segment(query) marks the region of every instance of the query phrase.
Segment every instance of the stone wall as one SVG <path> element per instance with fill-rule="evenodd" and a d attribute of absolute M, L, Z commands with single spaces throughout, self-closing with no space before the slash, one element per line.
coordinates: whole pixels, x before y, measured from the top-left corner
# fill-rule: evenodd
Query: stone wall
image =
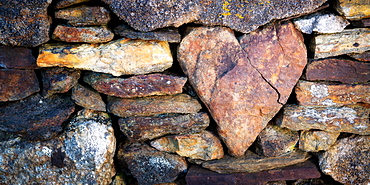
<path fill-rule="evenodd" d="M 80 0 L 0 0 L 0 184 L 178 184 L 255 184 L 259 185 L 274 184 L 370 184 L 370 18 L 370 3 L 366 0 L 307 0 L 303 1 L 191 0 L 104 0 L 100 1 Z"/>

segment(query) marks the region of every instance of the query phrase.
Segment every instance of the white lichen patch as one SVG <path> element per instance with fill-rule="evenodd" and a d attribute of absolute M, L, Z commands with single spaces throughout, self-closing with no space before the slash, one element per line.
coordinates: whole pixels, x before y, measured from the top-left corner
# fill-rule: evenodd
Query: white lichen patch
<path fill-rule="evenodd" d="M 310 88 L 310 92 L 313 97 L 319 98 L 323 98 L 329 96 L 329 94 L 328 87 L 326 85 L 320 84 L 312 84 Z"/>
<path fill-rule="evenodd" d="M 318 110 L 314 108 L 308 108 L 303 111 L 299 112 L 294 112 L 294 114 L 290 116 L 294 118 L 303 117 L 307 117 L 316 121 L 319 122 L 323 123 L 332 122 L 336 120 L 345 120 L 352 124 L 356 123 L 355 122 L 356 117 L 358 119 L 356 110 L 353 109 L 348 107 L 329 107 L 322 110 Z"/>

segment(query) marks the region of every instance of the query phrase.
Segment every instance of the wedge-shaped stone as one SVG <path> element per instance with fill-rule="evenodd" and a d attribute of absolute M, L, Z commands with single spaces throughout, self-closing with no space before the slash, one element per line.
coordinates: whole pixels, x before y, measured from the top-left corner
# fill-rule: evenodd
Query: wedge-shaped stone
<path fill-rule="evenodd" d="M 92 89 L 79 84 L 77 84 L 72 90 L 72 98 L 77 105 L 93 110 L 101 111 L 105 112 L 106 110 L 106 105 L 102 99 L 101 95 L 97 92 Z"/>
<path fill-rule="evenodd" d="M 299 81 L 295 89 L 295 91 L 299 105 L 310 106 L 339 106 L 349 104 L 354 104 L 358 102 L 366 103 L 370 104 L 370 84 L 366 83 L 367 84 L 341 84 L 325 83 L 321 83 L 305 81 Z"/>
<path fill-rule="evenodd" d="M 197 113 L 193 114 L 187 114 L 183 115 L 181 114 L 167 115 L 163 115 L 156 117 L 136 117 L 122 118 L 118 120 L 118 123 L 122 132 L 126 135 L 131 142 L 136 141 L 148 140 L 156 138 L 164 135 L 173 134 L 180 134 L 201 132 L 203 130 L 208 126 L 210 121 L 208 115 L 205 113 Z"/>
<path fill-rule="evenodd" d="M 317 152 L 321 150 L 327 150 L 335 143 L 337 139 L 340 134 L 340 132 L 336 132 L 316 131 L 302 131 L 300 134 L 299 145 L 299 149 L 309 152 Z"/>
<path fill-rule="evenodd" d="M 72 27 L 60 25 L 58 25 L 54 30 L 52 38 L 55 40 L 63 41 L 68 42 L 75 42 L 96 43 L 102 43 L 110 41 L 113 39 L 114 35 L 112 31 L 106 27 L 102 26 L 103 27 Z"/>
<path fill-rule="evenodd" d="M 370 135 L 370 123 L 369 118 L 370 110 L 368 105 L 356 104 L 358 105 L 350 105 L 339 107 L 309 107 L 305 106 L 289 105 L 284 108 L 283 115 L 281 119 L 278 123 L 281 127 L 285 127 L 289 129 L 297 131 L 300 130 L 306 130 L 317 129 L 326 131 L 331 132 L 345 132 L 366 135 Z"/>
<path fill-rule="evenodd" d="M 329 34 L 321 35 L 317 35 L 313 37 L 309 47 L 312 52 L 314 52 L 314 58 L 324 58 L 332 56 L 336 56 L 345 54 L 354 53 L 361 53 L 370 50 L 370 28 L 357 28 L 355 29 L 346 29 L 340 33 Z"/>
<path fill-rule="evenodd" d="M 220 159 L 224 157 L 224 153 L 223 148 L 221 142 L 215 135 L 208 131 L 203 131 L 203 132 L 192 134 L 176 135 L 163 137 L 155 140 L 149 144 L 158 150 L 167 152 L 176 153 L 181 156 L 188 157 L 192 159 L 211 160 Z"/>
<path fill-rule="evenodd" d="M 349 56 L 357 60 L 361 61 L 370 62 L 370 51 L 367 51 L 362 53 L 356 54 L 349 54 Z"/>
<path fill-rule="evenodd" d="M 172 66 L 173 60 L 168 42 L 145 41 L 141 40 L 119 39 L 105 44 L 78 44 L 74 45 L 68 44 L 46 44 L 41 47 L 37 61 L 37 65 L 41 67 L 54 67 L 52 66 L 75 68 L 113 74 L 116 76 L 132 74 L 143 74 L 155 72 L 160 72 Z"/>
<path fill-rule="evenodd" d="M 130 99 L 128 98 L 124 98 L 108 97 L 108 110 L 112 113 L 120 117 L 145 116 L 150 116 L 158 114 L 173 113 L 196 113 L 202 108 L 199 102 L 194 98 L 186 94 L 179 94 L 171 96 L 152 96 L 140 98 L 134 98 Z"/>
<path fill-rule="evenodd" d="M 60 10 L 55 12 L 55 18 L 67 20 L 68 24 L 70 24 L 73 26 L 82 26 L 101 25 L 107 25 L 110 20 L 110 16 L 109 11 L 108 11 L 103 7 L 96 7 L 82 6 L 78 6 L 80 7 L 69 8 Z"/>
<path fill-rule="evenodd" d="M 59 68 L 53 67 L 55 68 L 43 68 L 41 71 L 43 90 L 43 95 L 45 96 L 49 96 L 58 93 L 65 93 L 69 91 L 70 89 L 76 85 L 80 77 L 81 71 L 73 69 L 65 68 Z"/>
<path fill-rule="evenodd" d="M 342 14 L 348 19 L 357 19 L 368 18 L 370 15 L 370 2 L 367 0 L 335 0 L 334 3 L 334 7 L 338 12 Z"/>

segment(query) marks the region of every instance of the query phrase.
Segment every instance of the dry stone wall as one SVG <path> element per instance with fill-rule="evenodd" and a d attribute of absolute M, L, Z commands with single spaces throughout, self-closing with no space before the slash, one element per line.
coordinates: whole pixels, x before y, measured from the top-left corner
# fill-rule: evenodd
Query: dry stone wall
<path fill-rule="evenodd" d="M 135 0 L 104 0 L 100 1 L 80 0 L 40 0 L 36 1 L 12 0 L 0 0 L 0 184 L 109 184 L 113 185 L 132 184 L 195 184 L 254 184 L 258 185 L 277 184 L 351 184 L 370 185 L 370 3 L 366 0 L 305 0 L 268 1 L 240 0 Z"/>

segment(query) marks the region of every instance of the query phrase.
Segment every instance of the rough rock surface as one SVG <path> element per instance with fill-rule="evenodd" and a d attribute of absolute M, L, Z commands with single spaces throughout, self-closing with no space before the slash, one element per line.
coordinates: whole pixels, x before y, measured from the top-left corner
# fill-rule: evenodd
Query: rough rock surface
<path fill-rule="evenodd" d="M 59 9 L 74 5 L 81 3 L 91 1 L 89 0 L 59 0 L 55 3 L 54 8 Z"/>
<path fill-rule="evenodd" d="M 179 174 L 187 170 L 187 164 L 185 159 L 177 155 L 169 154 L 165 152 L 161 152 L 149 146 L 144 144 L 135 143 L 118 150 L 117 157 L 119 161 L 124 161 L 128 166 L 132 174 L 137 180 L 139 184 L 151 184 L 166 183 L 173 182 L 177 178 Z"/>
<path fill-rule="evenodd" d="M 132 0 L 128 0 L 123 2 L 119 0 L 102 0 L 107 3 L 115 14 L 126 22 L 134 29 L 146 32 L 165 27 L 171 26 L 178 27 L 186 23 L 195 22 L 210 26 L 218 25 L 227 26 L 235 30 L 245 33 L 252 31 L 274 19 L 280 19 L 300 14 L 311 12 L 325 2 L 324 0 L 315 0 L 297 1 L 293 0 L 279 1 L 268 1 L 264 2 L 231 0 L 223 1 L 195 0 L 164 1 L 160 0 L 147 1 L 143 0 L 138 1 Z"/>
<path fill-rule="evenodd" d="M 200 132 L 209 126 L 210 119 L 206 113 L 196 113 L 194 114 L 189 114 L 181 115 L 183 114 L 167 115 L 163 115 L 156 117 L 136 117 L 122 118 L 118 120 L 118 123 L 122 132 L 126 135 L 131 142 L 137 141 L 148 140 L 156 138 L 164 135 L 171 134 L 178 134 L 193 133 Z"/>
<path fill-rule="evenodd" d="M 39 84 L 36 74 L 33 70 L 28 70 L 8 69 L 0 69 L 0 102 L 3 101 L 13 101 L 22 99 L 29 96 L 34 93 L 40 91 Z"/>
<path fill-rule="evenodd" d="M 0 7 L 0 33 L 0 44 L 8 45 L 13 46 L 19 46 L 34 47 L 43 44 L 49 40 L 49 32 L 51 23 L 51 19 L 47 13 L 47 9 L 51 2 L 51 0 L 35 0 L 31 1 L 25 0 L 11 0 L 7 1 L 3 0 Z"/>
<path fill-rule="evenodd" d="M 18 47 L 0 46 L 0 67 L 4 68 L 17 69 L 34 69 L 38 68 L 35 57 L 32 54 L 32 50 L 28 48 L 22 47 Z"/>
<path fill-rule="evenodd" d="M 203 131 L 203 132 L 192 134 L 176 135 L 163 137 L 155 140 L 150 143 L 153 147 L 160 151 L 170 152 L 172 153 L 176 153 L 181 156 L 188 157 L 192 159 L 211 160 L 220 159 L 224 157 L 223 147 L 220 140 L 215 135 L 208 131 Z"/>
<path fill-rule="evenodd" d="M 84 110 L 76 117 L 69 124 L 65 133 L 58 137 L 47 141 L 35 142 L 22 141 L 17 139 L 0 142 L 0 159 L 2 159 L 0 165 L 0 184 L 48 184 L 52 182 L 55 184 L 95 184 L 108 185 L 115 173 L 113 161 L 113 157 L 115 153 L 115 139 L 112 126 L 108 114 Z"/>
<path fill-rule="evenodd" d="M 346 26 L 350 24 L 346 19 L 341 16 L 338 16 L 333 13 L 329 13 L 320 12 L 310 15 L 298 18 L 293 21 L 295 26 L 302 32 L 307 34 L 311 34 L 312 32 L 321 33 L 337 33 L 343 31 L 343 30 Z"/>
<path fill-rule="evenodd" d="M 82 73 L 78 70 L 65 68 L 45 68 L 41 71 L 43 86 L 43 95 L 49 96 L 53 94 L 60 93 L 64 93 L 69 91 L 72 87 L 76 85 L 80 77 L 80 73 Z"/>
<path fill-rule="evenodd" d="M 55 136 L 62 131 L 62 123 L 68 119 L 70 115 L 74 112 L 75 106 L 73 102 L 69 97 L 63 96 L 54 96 L 47 98 L 42 98 L 38 93 L 22 100 L 14 102 L 4 103 L 0 105 L 0 130 L 12 133 L 17 134 L 29 140 L 37 140 L 48 139 Z"/>
<path fill-rule="evenodd" d="M 300 133 L 299 144 L 299 149 L 309 152 L 317 152 L 321 150 L 327 150 L 335 143 L 337 139 L 340 134 L 340 132 L 336 132 L 316 131 L 304 131 Z"/>
<path fill-rule="evenodd" d="M 334 4 L 334 8 L 340 13 L 344 15 L 347 19 L 352 19 L 356 20 L 357 19 L 368 18 L 370 15 L 370 4 L 368 0 L 336 0 Z"/>
<path fill-rule="evenodd" d="M 97 43 L 102 43 L 110 41 L 114 38 L 114 35 L 112 31 L 106 27 L 103 26 L 99 27 L 72 27 L 60 25 L 58 25 L 54 30 L 52 38 L 55 40 L 63 41 L 68 42 L 76 42 Z"/>
<path fill-rule="evenodd" d="M 52 66 L 75 68 L 113 74 L 116 76 L 132 74 L 143 74 L 155 72 L 161 72 L 172 66 L 173 60 L 169 46 L 167 42 L 146 41 L 142 40 L 118 39 L 105 44 L 59 44 L 45 44 L 40 49 L 40 53 L 37 59 L 37 65 L 41 67 L 54 67 Z"/>
<path fill-rule="evenodd" d="M 82 6 L 78 6 L 80 7 L 69 8 L 60 10 L 55 12 L 55 18 L 67 20 L 67 23 L 72 25 L 73 26 L 87 26 L 106 25 L 111 20 L 109 12 L 103 7 L 96 7 Z"/>
<path fill-rule="evenodd" d="M 101 93 L 108 94 L 106 95 L 126 98 L 141 97 L 157 95 L 172 95 L 181 93 L 183 87 L 187 80 L 185 77 L 179 77 L 156 73 L 157 74 L 142 75 L 134 76 L 127 78 L 114 78 L 110 76 L 105 74 L 94 73 L 90 73 L 84 77 L 84 81 L 90 85 L 96 90 Z"/>
<path fill-rule="evenodd" d="M 317 129 L 326 131 L 331 132 L 345 132 L 366 135 L 370 135 L 370 120 L 369 122 L 370 106 L 367 104 L 357 104 L 355 105 L 350 105 L 338 107 L 317 107 L 301 106 L 293 105 L 285 106 L 282 118 L 278 123 L 281 127 L 285 127 L 291 130 L 306 130 Z"/>
<path fill-rule="evenodd" d="M 344 59 L 328 58 L 330 59 L 316 60 L 309 64 L 307 66 L 305 75 L 307 80 L 312 81 L 335 81 L 345 83 L 361 83 L 365 82 L 370 81 L 370 63 L 359 62 L 351 60 Z"/>
<path fill-rule="evenodd" d="M 351 184 L 366 185 L 370 183 L 370 167 L 369 163 L 370 143 L 370 136 L 355 136 L 357 137 L 345 138 L 339 140 L 327 151 L 323 155 L 319 156 L 319 164 L 322 171 L 326 174 L 331 176 L 335 180 L 341 183 L 346 184 Z"/>
<path fill-rule="evenodd" d="M 299 81 L 295 89 L 295 91 L 299 105 L 310 106 L 339 106 L 349 104 L 354 104 L 359 102 L 366 103 L 370 104 L 370 84 L 367 83 L 363 84 L 343 84 L 323 83 L 304 81 Z"/>
<path fill-rule="evenodd" d="M 140 98 L 131 98 L 133 99 L 124 98 L 108 97 L 108 103 L 107 107 L 110 112 L 120 117 L 145 116 L 150 116 L 158 114 L 173 113 L 196 113 L 202 108 L 199 102 L 194 98 L 186 94 L 176 94 L 178 95 L 166 96 L 152 96 Z"/>
<path fill-rule="evenodd" d="M 370 62 L 370 51 L 367 51 L 362 53 L 356 54 L 349 54 L 349 56 L 357 60 L 361 61 Z"/>
<path fill-rule="evenodd" d="M 230 29 L 219 27 L 204 27 L 194 28 L 181 42 L 178 53 L 178 59 L 182 68 L 199 96 L 208 108 L 218 125 L 218 131 L 220 136 L 226 144 L 231 155 L 241 156 L 253 142 L 259 133 L 287 100 L 306 63 L 306 51 L 301 34 L 295 30 L 292 23 L 288 22 L 281 25 L 270 25 L 262 29 L 243 36 L 239 43 Z"/>
<path fill-rule="evenodd" d="M 72 95 L 71 97 L 77 105 L 93 110 L 106 112 L 106 105 L 102 99 L 101 95 L 97 92 L 92 89 L 79 84 L 75 85 L 72 90 Z"/>
<path fill-rule="evenodd" d="M 366 18 L 368 19 L 363 19 L 352 21 L 351 20 L 351 25 L 353 25 L 355 27 L 360 27 L 358 28 L 365 27 L 369 27 L 370 25 L 370 18 Z"/>

